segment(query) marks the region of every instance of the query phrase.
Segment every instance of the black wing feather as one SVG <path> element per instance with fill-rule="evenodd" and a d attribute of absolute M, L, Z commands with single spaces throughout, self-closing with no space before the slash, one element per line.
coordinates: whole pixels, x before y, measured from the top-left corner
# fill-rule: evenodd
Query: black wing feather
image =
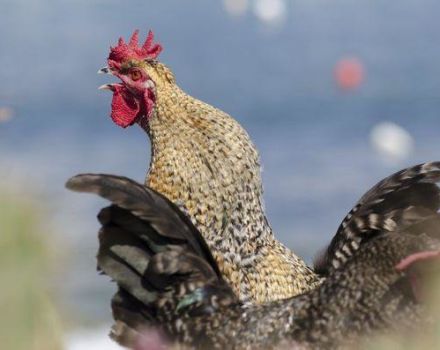
<path fill-rule="evenodd" d="M 315 270 L 322 275 L 327 275 L 330 269 L 340 267 L 358 250 L 360 245 L 380 234 L 397 231 L 407 231 L 413 234 L 427 233 L 439 237 L 439 229 L 434 229 L 434 223 L 438 223 L 439 219 L 438 211 L 440 207 L 440 190 L 436 183 L 440 181 L 440 162 L 432 162 L 417 165 L 400 171 L 382 180 L 363 195 L 359 201 L 343 220 L 330 244 L 315 263 Z"/>
<path fill-rule="evenodd" d="M 99 174 L 82 174 L 73 177 L 66 182 L 66 187 L 71 190 L 79 192 L 95 193 L 108 200 L 119 207 L 127 210 L 132 214 L 148 224 L 161 236 L 176 243 L 181 242 L 186 242 L 199 255 L 209 262 L 213 269 L 219 277 L 221 276 L 216 263 L 206 243 L 200 233 L 186 216 L 172 203 L 160 194 L 150 188 L 145 187 L 128 178 L 113 175 Z"/>
<path fill-rule="evenodd" d="M 160 194 L 127 178 L 110 175 L 85 174 L 72 177 L 65 186 L 73 191 L 95 193 L 111 201 L 112 205 L 100 211 L 98 218 L 102 226 L 99 235 L 98 268 L 113 279 L 118 285 L 118 290 L 112 301 L 112 308 L 115 321 L 111 336 L 120 343 L 126 346 L 131 346 L 138 332 L 147 327 L 165 327 L 164 331 L 172 336 L 174 324 L 171 320 L 182 315 L 196 314 L 201 315 L 212 312 L 211 298 L 214 294 L 217 300 L 223 299 L 226 303 L 238 301 L 232 290 L 222 278 L 216 263 L 200 233 L 186 216 L 173 204 Z"/>

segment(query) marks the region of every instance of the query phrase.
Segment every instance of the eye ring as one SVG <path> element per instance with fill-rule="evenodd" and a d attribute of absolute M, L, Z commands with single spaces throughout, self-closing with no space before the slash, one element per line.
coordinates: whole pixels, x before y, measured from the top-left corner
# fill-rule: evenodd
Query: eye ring
<path fill-rule="evenodd" d="M 138 70 L 132 70 L 130 73 L 130 77 L 133 81 L 137 81 L 142 78 L 142 73 Z"/>

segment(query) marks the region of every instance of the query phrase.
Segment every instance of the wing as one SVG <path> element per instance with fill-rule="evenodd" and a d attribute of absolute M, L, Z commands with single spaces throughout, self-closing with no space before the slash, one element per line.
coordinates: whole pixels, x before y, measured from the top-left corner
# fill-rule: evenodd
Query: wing
<path fill-rule="evenodd" d="M 111 335 L 121 344 L 131 347 L 146 327 L 160 325 L 169 337 L 196 348 L 230 347 L 245 348 L 264 348 L 272 346 L 272 341 L 293 340 L 298 343 L 327 344 L 345 339 L 347 334 L 356 335 L 365 333 L 365 328 L 377 329 L 389 325 L 396 319 L 408 319 L 417 312 L 412 293 L 406 294 L 408 289 L 418 287 L 407 283 L 402 287 L 398 281 L 415 262 L 426 261 L 439 256 L 438 242 L 431 243 L 426 235 L 416 239 L 412 235 L 396 233 L 381 235 L 361 246 L 360 252 L 341 269 L 336 270 L 315 291 L 289 299 L 261 305 L 242 306 L 229 286 L 222 280 L 210 253 L 196 229 L 172 204 L 161 195 L 126 178 L 104 175 L 80 175 L 69 180 L 67 187 L 76 191 L 97 193 L 114 203 L 101 211 L 98 217 L 102 225 L 99 237 L 98 267 L 117 282 L 118 290 L 111 303 L 116 324 Z M 405 309 L 401 313 L 401 303 Z"/>
<path fill-rule="evenodd" d="M 185 316 L 209 314 L 215 309 L 216 305 L 237 302 L 236 298 L 230 287 L 222 278 L 216 263 L 200 233 L 191 222 L 174 204 L 158 193 L 127 178 L 109 175 L 84 174 L 72 177 L 65 186 L 73 191 L 95 193 L 111 201 L 112 205 L 100 211 L 98 218 L 102 226 L 99 236 L 98 268 L 113 279 L 118 285 L 118 291 L 112 301 L 113 314 L 116 324 L 113 329 L 112 337 L 123 345 L 132 345 L 137 333 L 147 327 L 160 326 L 167 334 L 185 334 L 185 323 L 181 321 L 179 332 L 175 332 L 176 322 L 172 321 Z M 214 294 L 216 303 L 212 304 Z"/>
<path fill-rule="evenodd" d="M 440 161 L 430 163 L 424 163 L 398 172 L 382 180 L 361 197 L 359 201 L 343 220 L 330 244 L 315 263 L 315 270 L 322 275 L 327 275 L 330 269 L 337 268 L 346 262 L 361 245 L 373 237 L 387 232 L 404 231 L 414 234 L 425 233 L 432 236 L 440 236 L 440 217 L 438 213 L 440 205 L 440 191 L 436 183 L 440 181 Z"/>

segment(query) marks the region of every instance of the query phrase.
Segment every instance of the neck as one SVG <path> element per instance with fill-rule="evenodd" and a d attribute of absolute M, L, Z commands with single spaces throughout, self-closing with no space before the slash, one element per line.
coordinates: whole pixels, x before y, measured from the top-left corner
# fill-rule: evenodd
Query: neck
<path fill-rule="evenodd" d="M 155 111 L 148 123 L 142 122 L 141 126 L 146 130 L 150 137 L 152 146 L 152 155 L 149 173 L 146 180 L 146 184 L 161 192 L 183 207 L 194 220 L 197 226 L 208 241 L 214 240 L 213 235 L 218 236 L 219 231 L 226 235 L 225 229 L 230 225 L 240 226 L 240 222 L 234 222 L 234 217 L 245 213 L 259 219 L 261 229 L 254 232 L 242 232 L 248 237 L 267 236 L 272 234 L 264 216 L 262 204 L 262 191 L 259 158 L 258 154 L 248 135 L 238 123 L 225 113 L 187 95 L 176 85 L 169 84 L 157 86 L 157 102 Z"/>
<path fill-rule="evenodd" d="M 252 299 L 258 302 L 288 297 L 305 291 L 316 279 L 313 274 L 299 258 L 274 239 L 272 231 L 265 217 L 262 200 L 262 185 L 259 156 L 246 131 L 233 119 L 225 113 L 186 94 L 174 84 L 157 84 L 156 89 L 157 100 L 154 114 L 147 123 L 141 123 L 151 139 L 152 149 L 150 168 L 146 180 L 146 185 L 162 193 L 186 212 L 208 243 L 227 280 L 235 287 L 242 300 Z M 271 263 L 284 278 L 271 277 Z M 255 269 L 266 269 L 265 273 L 256 274 Z"/>

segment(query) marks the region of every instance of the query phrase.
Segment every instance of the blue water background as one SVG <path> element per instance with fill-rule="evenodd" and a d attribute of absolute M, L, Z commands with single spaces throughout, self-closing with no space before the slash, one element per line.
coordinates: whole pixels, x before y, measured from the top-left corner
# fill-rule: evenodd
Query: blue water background
<path fill-rule="evenodd" d="M 220 1 L 193 0 L 129 1 L 105 0 L 0 0 L 0 107 L 13 108 L 14 116 L 9 122 L 0 124 L 0 183 L 37 197 L 47 214 L 49 229 L 64 260 L 60 260 L 61 271 L 53 286 L 59 293 L 61 302 L 77 319 L 97 322 L 110 320 L 108 301 L 114 287 L 103 277 L 96 277 L 94 256 L 97 246 L 97 225 L 95 215 L 104 202 L 98 199 L 69 193 L 62 186 L 68 177 L 79 172 L 104 172 L 124 175 L 142 181 L 149 161 L 149 144 L 145 134 L 137 127 L 121 130 L 108 118 L 111 96 L 95 88 L 110 81 L 95 73 L 105 62 L 109 47 L 120 36 L 128 37 L 136 27 L 145 35 L 147 29 L 152 28 L 165 49 L 160 59 L 172 68 L 180 85 L 189 93 L 230 113 L 247 129 L 261 152 L 267 212 L 277 237 L 310 262 L 315 252 L 327 243 L 345 214 L 362 194 L 379 179 L 405 166 L 429 160 L 440 159 L 440 2 L 432 0 L 369 1 L 365 0 L 305 0 L 287 1 L 286 21 L 273 27 L 259 21 L 251 10 L 239 18 L 228 14 Z M 408 130 L 415 140 L 415 151 L 401 162 L 387 162 L 373 150 L 369 142 L 369 133 L 374 125 L 384 120 L 395 122 Z M 346 92 L 339 90 L 334 81 L 333 70 L 339 59 L 347 56 L 357 56 L 364 64 L 367 79 L 356 91 Z"/>

